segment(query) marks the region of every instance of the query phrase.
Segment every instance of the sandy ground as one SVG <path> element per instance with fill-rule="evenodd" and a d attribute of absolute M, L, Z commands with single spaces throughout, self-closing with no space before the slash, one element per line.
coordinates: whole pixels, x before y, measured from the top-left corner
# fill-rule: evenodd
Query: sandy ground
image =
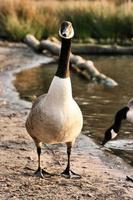
<path fill-rule="evenodd" d="M 86 199 L 93 200 L 133 200 L 133 183 L 126 180 L 126 175 L 131 176 L 133 173 L 133 169 L 119 158 L 97 145 L 88 137 L 81 135 L 76 142 L 75 146 L 73 149 L 71 161 L 72 169 L 81 175 L 82 179 L 66 179 L 57 175 L 62 172 L 66 165 L 67 160 L 66 151 L 66 147 L 63 145 L 44 146 L 42 153 L 41 160 L 42 166 L 50 172 L 54 172 L 56 175 L 50 178 L 41 179 L 33 175 L 37 167 L 37 158 L 36 149 L 32 140 L 25 130 L 25 121 L 30 105 L 28 104 L 20 104 L 22 103 L 17 96 L 15 90 L 13 95 L 16 95 L 13 100 L 17 101 L 17 106 L 14 107 L 13 101 L 6 90 L 4 84 L 1 80 L 0 85 L 0 139 L 0 200 L 11 200 L 15 199 L 20 200 L 34 200 L 38 199 L 53 200 L 75 199 L 86 200 Z M 16 53 L 18 50 L 11 52 L 4 47 L 6 51 L 0 51 L 0 62 L 4 57 L 7 54 L 10 61 L 8 59 L 8 71 L 12 71 L 14 52 Z M 26 51 L 22 57 L 23 48 L 20 52 L 21 56 L 18 56 L 18 62 L 26 56 Z M 0 77 L 3 81 L 3 76 L 6 77 L 7 73 L 2 70 Z M 32 59 L 31 53 L 26 62 Z M 16 66 L 19 64 L 15 62 Z M 7 70 L 7 65 L 5 64 L 6 68 Z M 30 52 L 29 48 L 27 51 Z"/>

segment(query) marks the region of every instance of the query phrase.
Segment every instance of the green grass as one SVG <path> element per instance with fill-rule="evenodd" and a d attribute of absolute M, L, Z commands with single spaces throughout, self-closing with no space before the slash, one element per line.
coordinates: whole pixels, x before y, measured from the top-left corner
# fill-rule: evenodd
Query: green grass
<path fill-rule="evenodd" d="M 0 38 L 2 39 L 16 41 L 22 41 L 27 33 L 33 34 L 39 39 L 46 38 L 50 36 L 57 36 L 58 30 L 60 23 L 64 20 L 70 20 L 73 24 L 75 31 L 75 38 L 79 40 L 86 41 L 91 38 L 98 42 L 115 43 L 119 43 L 123 44 L 127 41 L 132 41 L 133 35 L 133 3 L 118 4 L 117 6 L 113 1 L 108 3 L 106 0 L 103 4 L 99 1 L 62 1 L 52 1 L 20 0 L 5 0 L 0 3 Z"/>

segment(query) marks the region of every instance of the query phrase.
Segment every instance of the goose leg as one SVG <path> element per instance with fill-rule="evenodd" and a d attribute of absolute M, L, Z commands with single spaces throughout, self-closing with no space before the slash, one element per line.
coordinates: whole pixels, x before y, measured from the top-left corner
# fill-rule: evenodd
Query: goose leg
<path fill-rule="evenodd" d="M 40 143 L 36 145 L 37 147 L 38 163 L 38 168 L 35 172 L 34 174 L 39 177 L 42 178 L 44 178 L 44 176 L 50 177 L 52 175 L 46 171 L 42 169 L 41 168 L 40 160 L 41 150 L 41 144 Z"/>
<path fill-rule="evenodd" d="M 72 143 L 70 142 L 68 143 L 67 144 L 67 149 L 68 161 L 66 169 L 61 173 L 61 177 L 62 176 L 66 178 L 80 178 L 82 177 L 78 174 L 77 174 L 70 169 L 70 159 L 71 153 Z"/>

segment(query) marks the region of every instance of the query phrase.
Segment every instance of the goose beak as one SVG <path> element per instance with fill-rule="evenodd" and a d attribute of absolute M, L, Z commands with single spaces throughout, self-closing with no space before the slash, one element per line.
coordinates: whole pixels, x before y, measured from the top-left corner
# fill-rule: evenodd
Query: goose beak
<path fill-rule="evenodd" d="M 62 38 L 67 39 L 71 39 L 74 35 L 74 30 L 71 22 L 67 21 L 64 21 L 61 25 L 60 29 L 59 30 L 59 36 Z"/>

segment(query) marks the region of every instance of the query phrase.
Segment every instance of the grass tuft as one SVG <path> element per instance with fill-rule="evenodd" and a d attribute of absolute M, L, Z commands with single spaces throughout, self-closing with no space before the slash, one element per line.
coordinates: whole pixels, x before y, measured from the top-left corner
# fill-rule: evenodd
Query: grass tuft
<path fill-rule="evenodd" d="M 102 41 L 114 43 L 123 43 L 127 40 L 132 41 L 133 35 L 133 3 L 130 1 L 126 3 L 121 4 L 115 1 L 92 1 L 80 0 L 76 1 L 72 0 L 66 1 L 59 1 L 55 0 L 47 1 L 39 0 L 41 1 L 33 0 L 5 0 L 0 2 L 0 38 L 8 40 L 18 41 L 22 41 L 27 33 L 33 34 L 39 39 L 46 38 L 52 35 L 57 36 L 58 30 L 60 23 L 64 20 L 69 20 L 73 23 L 75 31 L 75 38 L 85 40 L 92 38 L 100 43 Z"/>

